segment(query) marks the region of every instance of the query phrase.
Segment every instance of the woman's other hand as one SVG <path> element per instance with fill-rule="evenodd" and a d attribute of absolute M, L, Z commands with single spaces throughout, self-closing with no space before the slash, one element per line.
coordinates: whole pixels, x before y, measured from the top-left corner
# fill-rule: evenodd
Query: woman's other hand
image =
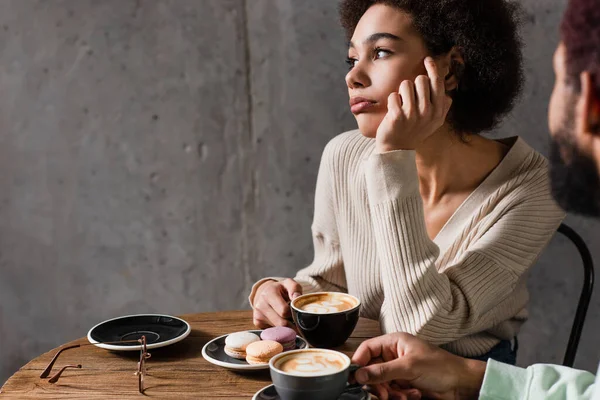
<path fill-rule="evenodd" d="M 302 289 L 301 285 L 292 279 L 288 278 L 280 282 L 276 281 L 268 281 L 262 284 L 257 290 L 254 300 L 253 309 L 254 307 L 253 318 L 254 325 L 260 329 L 264 329 L 273 326 L 282 326 L 293 327 L 293 324 L 288 320 L 291 316 L 290 301 L 302 294 Z"/>

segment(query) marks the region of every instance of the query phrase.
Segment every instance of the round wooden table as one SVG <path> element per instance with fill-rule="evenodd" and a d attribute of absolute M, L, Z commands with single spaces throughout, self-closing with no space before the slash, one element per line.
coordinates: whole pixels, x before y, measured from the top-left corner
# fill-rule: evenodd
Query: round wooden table
<path fill-rule="evenodd" d="M 82 364 L 82 369 L 68 369 L 57 383 L 53 384 L 39 377 L 57 350 L 50 351 L 29 362 L 9 379 L 0 390 L 0 399 L 139 399 L 143 396 L 164 399 L 240 399 L 249 400 L 261 388 L 271 384 L 269 370 L 240 373 L 227 370 L 207 362 L 201 355 L 202 346 L 214 338 L 232 332 L 253 329 L 251 310 L 226 312 L 191 314 L 182 316 L 192 327 L 190 335 L 183 341 L 168 347 L 150 350 L 151 356 L 147 363 L 146 389 L 144 396 L 138 392 L 138 380 L 135 374 L 139 352 L 123 353 L 111 352 L 91 345 L 65 351 L 53 368 L 53 372 L 68 364 Z M 351 337 L 344 346 L 336 349 L 351 355 L 362 341 L 380 334 L 379 325 L 376 321 L 361 319 Z M 67 344 L 89 343 L 85 337 Z"/>

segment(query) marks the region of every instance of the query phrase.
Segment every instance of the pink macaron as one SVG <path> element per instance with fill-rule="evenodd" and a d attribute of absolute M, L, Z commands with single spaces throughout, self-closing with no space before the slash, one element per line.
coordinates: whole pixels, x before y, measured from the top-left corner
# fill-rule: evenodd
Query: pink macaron
<path fill-rule="evenodd" d="M 262 340 L 269 340 L 274 341 L 280 343 L 283 347 L 284 351 L 292 350 L 296 348 L 296 333 L 293 329 L 286 327 L 273 327 L 264 330 L 260 336 Z"/>

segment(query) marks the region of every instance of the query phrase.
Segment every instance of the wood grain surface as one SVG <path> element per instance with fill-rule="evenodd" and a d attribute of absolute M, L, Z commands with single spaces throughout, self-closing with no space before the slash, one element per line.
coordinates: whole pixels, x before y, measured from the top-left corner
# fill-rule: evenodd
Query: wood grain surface
<path fill-rule="evenodd" d="M 52 350 L 30 361 L 9 379 L 0 390 L 0 399 L 139 399 L 145 397 L 161 399 L 250 399 L 261 388 L 271 384 L 269 370 L 239 373 L 227 370 L 209 363 L 202 357 L 201 350 L 206 343 L 216 337 L 233 332 L 254 329 L 250 310 L 226 312 L 191 314 L 180 316 L 192 326 L 191 334 L 183 341 L 168 347 L 150 350 L 152 355 L 147 364 L 146 389 L 144 396 L 139 393 L 135 374 L 139 352 L 117 353 L 91 346 L 69 350 L 62 354 L 53 368 L 53 372 L 67 364 L 82 364 L 82 370 L 71 369 L 66 371 L 57 383 L 52 384 L 38 376 L 58 349 Z M 379 325 L 376 321 L 361 319 L 349 340 L 338 350 L 351 355 L 361 342 L 379 334 Z M 82 338 L 67 344 L 87 343 L 87 339 Z"/>

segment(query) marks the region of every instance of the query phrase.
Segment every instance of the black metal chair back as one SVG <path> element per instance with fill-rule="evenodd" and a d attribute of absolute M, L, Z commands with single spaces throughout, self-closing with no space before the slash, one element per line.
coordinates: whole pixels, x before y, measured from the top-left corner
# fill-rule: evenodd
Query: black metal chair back
<path fill-rule="evenodd" d="M 572 367 L 574 363 L 584 324 L 586 315 L 593 291 L 594 281 L 594 268 L 592 256 L 587 246 L 581 237 L 571 228 L 564 223 L 559 226 L 558 232 L 562 234 L 570 240 L 576 247 L 580 254 L 583 263 L 584 273 L 584 281 L 569 339 L 563 362 L 564 366 Z"/>

